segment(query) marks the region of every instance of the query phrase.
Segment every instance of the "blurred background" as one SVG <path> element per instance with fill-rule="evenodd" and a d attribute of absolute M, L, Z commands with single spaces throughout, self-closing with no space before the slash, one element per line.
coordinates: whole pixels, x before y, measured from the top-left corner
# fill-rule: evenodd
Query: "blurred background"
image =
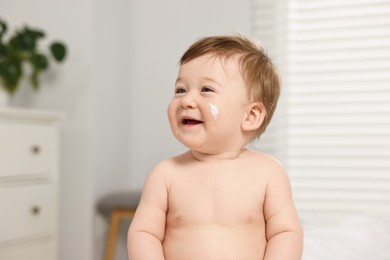
<path fill-rule="evenodd" d="M 11 101 L 14 107 L 60 111 L 64 116 L 61 123 L 60 160 L 60 196 L 59 251 L 60 259 L 98 259 L 103 251 L 101 237 L 104 232 L 100 226 L 96 211 L 96 204 L 102 196 L 113 191 L 142 187 L 145 177 L 156 162 L 185 150 L 172 136 L 166 116 L 166 108 L 172 96 L 180 56 L 193 41 L 205 35 L 238 32 L 249 33 L 250 23 L 250 1 L 184 1 L 120 0 L 110 1 L 88 0 L 67 1 L 47 0 L 5 0 L 0 2 L 0 17 L 7 21 L 10 30 L 27 25 L 45 30 L 48 39 L 60 39 L 66 43 L 69 51 L 66 61 L 42 77 L 41 90 L 36 93 L 26 86 L 22 86 Z"/>
<path fill-rule="evenodd" d="M 270 153 L 284 163 L 291 177 L 298 208 L 303 218 L 331 212 L 338 214 L 369 211 L 389 211 L 390 203 L 390 1 L 273 1 L 269 0 L 209 1 L 170 0 L 166 1 L 140 0 L 67 0 L 1 0 L 0 5 L 0 17 L 8 22 L 10 30 L 25 25 L 44 29 L 50 39 L 61 39 L 66 43 L 69 52 L 65 62 L 42 76 L 41 88 L 38 93 L 23 85 L 11 100 L 11 106 L 61 112 L 60 147 L 59 260 L 75 259 L 92 260 L 102 259 L 107 228 L 107 224 L 96 211 L 96 205 L 103 196 L 115 191 L 140 189 L 148 173 L 157 162 L 186 150 L 172 137 L 166 115 L 166 108 L 172 96 L 180 56 L 192 42 L 203 36 L 219 34 L 241 33 L 255 37 L 264 45 L 283 74 L 284 89 L 276 115 L 266 134 L 252 148 Z M 126 251 L 122 248 L 116 259 L 126 259 Z"/>

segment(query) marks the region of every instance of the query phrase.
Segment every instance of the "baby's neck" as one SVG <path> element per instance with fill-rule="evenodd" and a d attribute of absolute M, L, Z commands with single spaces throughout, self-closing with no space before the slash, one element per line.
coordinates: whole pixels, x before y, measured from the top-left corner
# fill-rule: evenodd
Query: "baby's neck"
<path fill-rule="evenodd" d="M 234 151 L 225 151 L 218 153 L 208 154 L 210 153 L 203 153 L 198 151 L 190 150 L 192 157 L 199 161 L 208 161 L 227 160 L 233 160 L 239 158 L 245 150 L 245 147 L 242 147 L 244 148 Z"/>

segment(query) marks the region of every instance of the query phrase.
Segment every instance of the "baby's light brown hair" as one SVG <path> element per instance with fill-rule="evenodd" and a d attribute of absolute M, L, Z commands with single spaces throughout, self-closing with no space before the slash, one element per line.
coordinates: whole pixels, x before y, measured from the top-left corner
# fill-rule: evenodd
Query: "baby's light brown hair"
<path fill-rule="evenodd" d="M 277 69 L 264 49 L 257 43 L 253 40 L 241 35 L 233 35 L 229 36 L 212 36 L 202 38 L 191 45 L 181 58 L 179 63 L 182 65 L 194 59 L 207 54 L 211 54 L 223 58 L 228 59 L 238 54 L 240 63 L 241 72 L 246 84 L 251 102 L 258 102 L 264 105 L 266 115 L 263 122 L 254 134 L 253 139 L 259 138 L 268 125 L 274 113 L 280 93 L 280 87 L 281 81 Z"/>

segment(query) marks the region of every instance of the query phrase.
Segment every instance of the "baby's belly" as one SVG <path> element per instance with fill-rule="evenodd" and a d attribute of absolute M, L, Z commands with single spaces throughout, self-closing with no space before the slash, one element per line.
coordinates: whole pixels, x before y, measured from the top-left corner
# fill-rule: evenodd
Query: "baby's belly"
<path fill-rule="evenodd" d="M 219 226 L 203 226 L 201 227 L 193 227 L 167 230 L 163 244 L 165 257 L 166 260 L 200 260 L 259 260 L 263 259 L 266 243 L 265 235 L 264 229 L 253 227 L 238 228 Z"/>

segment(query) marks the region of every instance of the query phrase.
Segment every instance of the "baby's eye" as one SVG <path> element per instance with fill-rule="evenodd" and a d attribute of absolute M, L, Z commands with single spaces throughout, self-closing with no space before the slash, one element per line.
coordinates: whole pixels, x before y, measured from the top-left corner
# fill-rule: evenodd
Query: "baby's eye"
<path fill-rule="evenodd" d="M 186 90 L 183 88 L 179 88 L 181 87 L 175 89 L 175 94 L 181 94 L 186 93 Z"/>
<path fill-rule="evenodd" d="M 202 86 L 201 92 L 214 92 L 214 91 L 211 87 L 205 86 L 203 88 Z"/>

